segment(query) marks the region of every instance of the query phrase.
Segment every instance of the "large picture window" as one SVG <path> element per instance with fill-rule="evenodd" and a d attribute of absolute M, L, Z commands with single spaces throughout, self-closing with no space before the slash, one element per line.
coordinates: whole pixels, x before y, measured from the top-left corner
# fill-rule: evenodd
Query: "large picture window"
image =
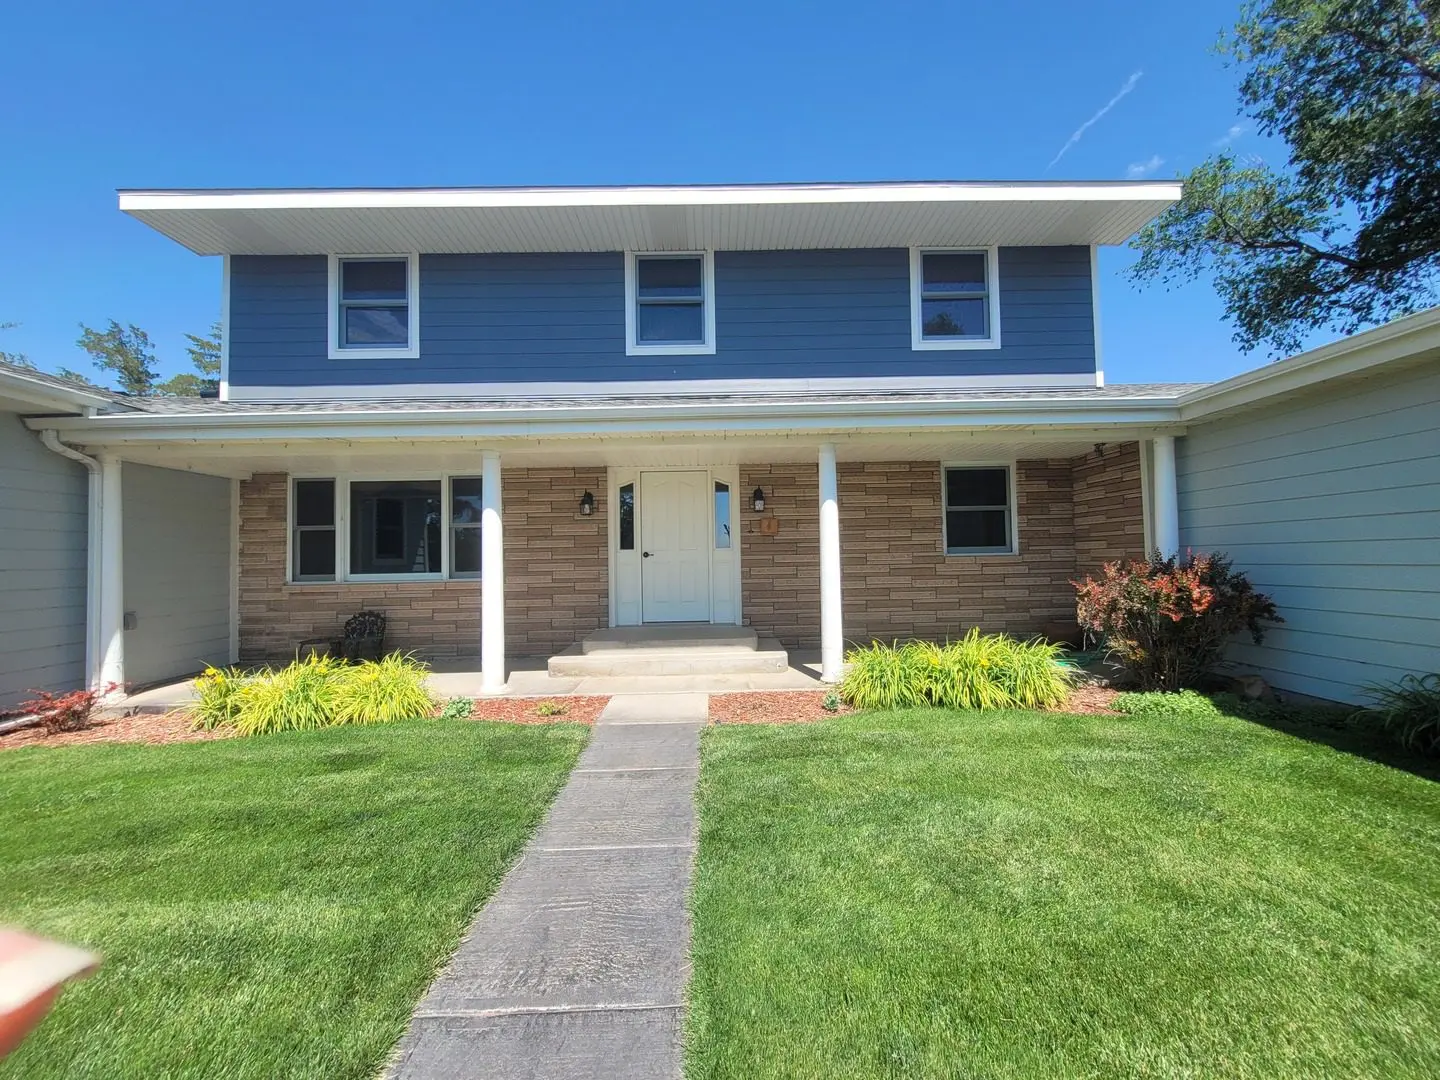
<path fill-rule="evenodd" d="M 1014 514 L 1010 467 L 967 467 L 953 466 L 943 468 L 944 538 L 946 555 L 983 554 L 1012 554 L 1015 550 Z"/>
<path fill-rule="evenodd" d="M 291 580 L 300 583 L 374 578 L 445 577 L 478 577 L 480 573 L 481 479 L 460 476 L 405 479 L 298 478 L 293 481 L 291 496 Z"/>

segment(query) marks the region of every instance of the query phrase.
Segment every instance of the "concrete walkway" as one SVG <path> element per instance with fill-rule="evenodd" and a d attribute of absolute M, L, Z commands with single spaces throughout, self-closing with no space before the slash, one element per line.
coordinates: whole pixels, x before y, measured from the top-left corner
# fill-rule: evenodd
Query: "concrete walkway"
<path fill-rule="evenodd" d="M 617 695 L 606 707 L 578 764 L 523 856 L 473 923 L 450 963 L 419 1004 L 388 1075 L 399 1080 L 486 1078 L 509 1080 L 674 1080 L 682 1071 L 683 992 L 689 975 L 689 920 L 686 903 L 696 841 L 693 799 L 699 764 L 699 734 L 709 708 L 706 694 Z"/>

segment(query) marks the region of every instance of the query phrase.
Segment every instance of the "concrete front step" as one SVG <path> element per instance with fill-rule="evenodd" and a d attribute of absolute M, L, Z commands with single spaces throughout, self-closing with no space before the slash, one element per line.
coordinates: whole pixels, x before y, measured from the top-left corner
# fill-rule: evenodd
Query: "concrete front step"
<path fill-rule="evenodd" d="M 602 629 L 591 633 L 579 644 L 584 654 L 632 650 L 678 649 L 687 648 L 742 648 L 752 650 L 758 649 L 758 634 L 749 627 L 692 623 L 679 623 Z"/>
<path fill-rule="evenodd" d="M 547 667 L 551 676 L 570 677 L 705 675 L 721 675 L 786 672 L 789 666 L 787 653 L 777 640 L 765 639 L 751 646 L 729 645 L 693 645 L 682 647 L 624 647 L 587 653 L 580 643 L 549 659 Z"/>

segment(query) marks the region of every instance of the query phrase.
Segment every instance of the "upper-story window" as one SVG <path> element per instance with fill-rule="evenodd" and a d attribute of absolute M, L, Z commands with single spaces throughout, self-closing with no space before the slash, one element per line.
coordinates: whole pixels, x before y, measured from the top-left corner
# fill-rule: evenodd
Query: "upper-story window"
<path fill-rule="evenodd" d="M 415 358 L 419 356 L 418 313 L 419 287 L 418 256 L 331 256 L 329 266 L 329 354 L 331 358 Z"/>
<path fill-rule="evenodd" d="M 1000 338 L 996 248 L 980 249 L 912 249 L 911 269 L 912 319 L 912 347 L 916 349 L 992 349 L 1000 347 Z"/>
<path fill-rule="evenodd" d="M 649 254 L 629 252 L 626 256 L 626 304 L 627 354 L 709 354 L 715 352 L 715 329 L 713 252 Z"/>

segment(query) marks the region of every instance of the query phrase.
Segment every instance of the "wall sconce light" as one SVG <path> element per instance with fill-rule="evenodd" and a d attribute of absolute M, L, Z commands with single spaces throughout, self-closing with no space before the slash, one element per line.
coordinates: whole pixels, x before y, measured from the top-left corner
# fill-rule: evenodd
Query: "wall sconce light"
<path fill-rule="evenodd" d="M 761 487 L 757 487 L 752 494 L 752 507 L 755 512 L 762 512 L 765 507 L 765 495 Z"/>
<path fill-rule="evenodd" d="M 595 499 L 592 493 L 587 490 L 582 496 L 579 503 L 579 511 L 582 516 L 589 516 L 593 513 L 595 505 Z"/>

